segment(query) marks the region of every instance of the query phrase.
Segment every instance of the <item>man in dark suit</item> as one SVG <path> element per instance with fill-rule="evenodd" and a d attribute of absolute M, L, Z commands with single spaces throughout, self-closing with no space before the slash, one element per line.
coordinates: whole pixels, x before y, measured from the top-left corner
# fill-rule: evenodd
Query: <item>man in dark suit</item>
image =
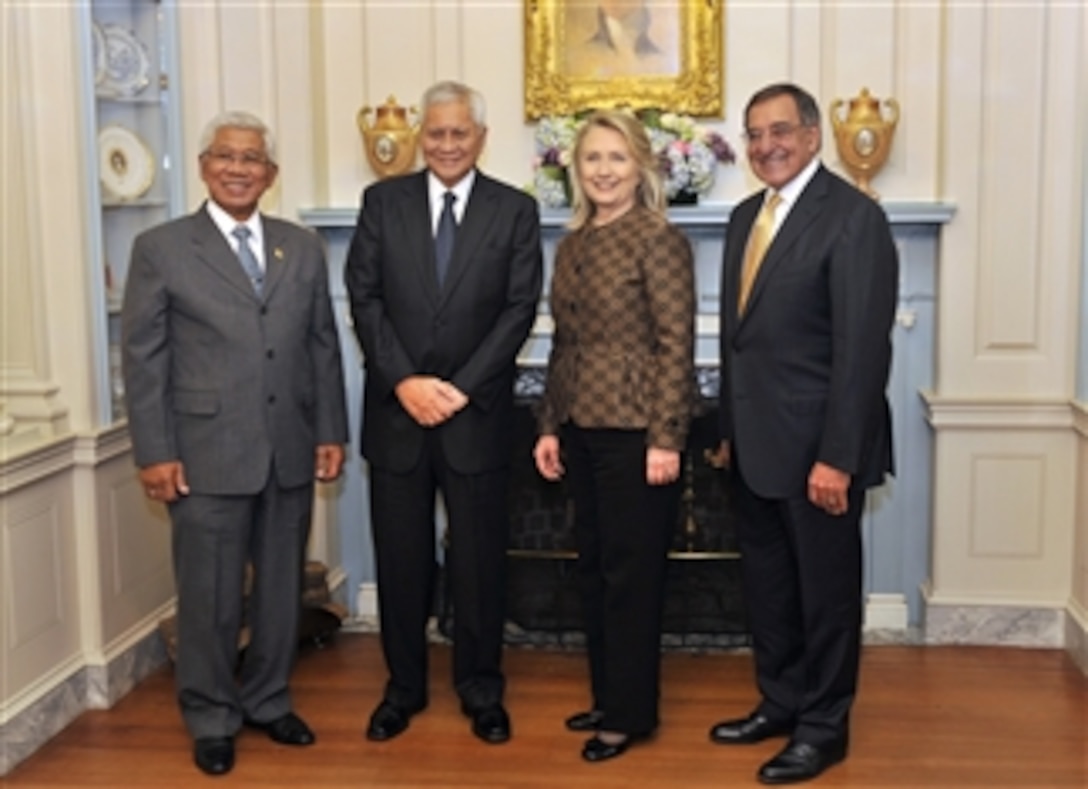
<path fill-rule="evenodd" d="M 427 170 L 372 185 L 365 191 L 345 270 L 355 330 L 364 352 L 366 373 L 361 451 L 369 463 L 371 520 L 375 548 L 382 645 L 389 675 L 383 699 L 370 718 L 367 737 L 378 742 L 397 736 L 428 702 L 426 623 L 431 608 L 435 565 L 434 506 L 437 491 L 441 489 L 448 517 L 449 549 L 445 558 L 454 603 L 453 670 L 455 687 L 475 735 L 492 744 L 509 740 L 511 723 L 502 703 L 505 682 L 501 667 L 508 529 L 507 504 L 516 356 L 532 325 L 543 279 L 537 203 L 523 192 L 493 180 L 475 169 L 486 138 L 484 100 L 478 92 L 458 83 L 443 81 L 424 93 L 420 144 Z"/>
<path fill-rule="evenodd" d="M 880 484 L 892 469 L 891 414 L 885 393 L 891 361 L 890 333 L 897 300 L 898 260 L 886 215 L 876 203 L 823 167 L 817 157 L 821 144 L 820 112 L 813 97 L 795 85 L 778 83 L 756 93 L 747 105 L 745 119 L 748 157 L 754 173 L 769 187 L 738 205 L 728 225 L 721 294 L 721 396 L 722 460 L 732 468 L 744 589 L 761 701 L 748 716 L 713 726 L 710 739 L 722 744 L 749 743 L 788 734 L 787 747 L 760 768 L 759 780 L 774 784 L 808 780 L 847 756 L 850 709 L 856 693 L 862 619 L 862 562 L 859 524 L 867 488 Z"/>
<path fill-rule="evenodd" d="M 183 719 L 195 742 L 194 759 L 203 772 L 222 775 L 234 766 L 234 736 L 243 724 L 263 729 L 275 741 L 290 745 L 311 745 L 315 735 L 293 711 L 287 682 L 295 651 L 315 478 L 325 483 L 339 476 L 347 427 L 340 351 L 330 299 L 323 247 L 315 234 L 258 212 L 258 201 L 277 175 L 271 132 L 254 115 L 224 112 L 206 127 L 200 146 L 200 171 L 210 197 L 197 212 L 142 233 L 134 243 L 122 311 L 123 358 L 129 426 L 140 480 L 149 498 L 167 505 L 173 525 L 173 554 L 177 587 L 177 691 Z M 246 608 L 251 637 L 239 674 L 235 674 L 247 562 L 254 570 Z"/>

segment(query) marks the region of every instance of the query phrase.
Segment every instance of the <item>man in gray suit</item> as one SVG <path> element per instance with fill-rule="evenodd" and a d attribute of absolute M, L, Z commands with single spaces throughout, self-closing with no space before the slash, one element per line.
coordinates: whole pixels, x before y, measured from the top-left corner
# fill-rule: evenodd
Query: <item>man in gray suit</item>
<path fill-rule="evenodd" d="M 313 233 L 258 213 L 258 201 L 277 176 L 273 136 L 264 124 L 251 114 L 234 112 L 215 117 L 202 134 L 198 161 L 210 198 L 193 214 L 148 230 L 134 242 L 122 313 L 123 361 L 129 424 L 140 481 L 150 499 L 165 503 L 172 519 L 178 630 L 176 684 L 183 720 L 195 740 L 194 760 L 205 774 L 222 774 L 233 768 L 234 737 L 244 723 L 263 730 L 277 743 L 311 745 L 315 735 L 293 711 L 287 683 L 296 647 L 305 550 L 310 527 L 314 480 L 329 482 L 340 475 L 347 432 L 340 350 L 329 294 L 323 246 Z M 237 678 L 235 672 L 247 562 L 253 565 L 252 589 L 246 607 L 252 636 Z"/>

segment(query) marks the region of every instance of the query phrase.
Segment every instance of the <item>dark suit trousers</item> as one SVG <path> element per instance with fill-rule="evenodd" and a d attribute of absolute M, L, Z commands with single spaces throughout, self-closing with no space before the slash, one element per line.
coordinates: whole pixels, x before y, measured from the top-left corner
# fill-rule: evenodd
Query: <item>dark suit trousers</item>
<path fill-rule="evenodd" d="M 676 522 L 680 485 L 652 486 L 646 483 L 646 433 L 640 430 L 585 429 L 567 424 L 560 431 L 568 487 L 574 502 L 578 582 L 582 600 L 594 708 L 605 713 L 602 729 L 637 734 L 652 732 L 657 726 L 660 689 L 660 645 L 667 553 Z"/>
<path fill-rule="evenodd" d="M 758 711 L 774 721 L 795 723 L 795 738 L 819 746 L 847 740 L 849 731 L 849 712 L 856 694 L 862 620 L 862 549 L 859 525 L 865 490 L 851 487 L 847 514 L 833 517 L 801 497 L 772 501 L 758 496 L 745 484 L 742 473 L 733 473 L 744 596 L 752 635 L 758 685 L 762 698 Z"/>
<path fill-rule="evenodd" d="M 173 555 L 177 588 L 177 625 L 178 647 L 175 674 L 178 697 L 184 722 L 193 738 L 233 736 L 245 720 L 268 723 L 293 709 L 287 684 L 296 653 L 306 544 L 311 520 L 313 485 L 284 489 L 278 486 L 272 473 L 264 489 L 256 495 L 214 496 L 191 493 L 169 506 L 173 525 Z M 238 646 L 243 617 L 243 601 L 246 563 L 252 561 L 254 569 L 253 586 L 244 612 L 252 635 L 238 673 Z"/>
<path fill-rule="evenodd" d="M 502 701 L 505 680 L 501 671 L 506 583 L 506 551 L 509 539 L 508 498 L 509 468 L 469 475 L 457 473 L 447 465 L 437 431 L 430 430 L 415 469 L 398 474 L 370 464 L 370 499 L 377 577 L 382 646 L 389 674 L 384 698 L 410 710 L 421 709 L 428 700 L 426 622 L 432 610 L 436 561 L 435 514 L 436 492 L 442 492 L 449 525 L 449 545 L 445 561 L 453 604 L 453 681 L 463 704 L 473 709 Z"/>

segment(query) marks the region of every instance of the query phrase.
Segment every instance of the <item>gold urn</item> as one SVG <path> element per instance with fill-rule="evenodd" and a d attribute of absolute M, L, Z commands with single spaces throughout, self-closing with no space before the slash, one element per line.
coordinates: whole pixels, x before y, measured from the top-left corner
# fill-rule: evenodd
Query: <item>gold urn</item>
<path fill-rule="evenodd" d="M 861 190 L 875 199 L 880 196 L 871 188 L 870 182 L 887 160 L 899 116 L 899 104 L 894 98 L 888 98 L 882 103 L 887 112 L 883 112 L 880 101 L 871 96 L 867 88 L 863 88 L 858 96 L 849 100 L 848 109 L 844 118 L 841 110 L 845 100 L 837 99 L 831 103 L 830 116 L 836 144 L 840 159 Z"/>
<path fill-rule="evenodd" d="M 363 107 L 357 115 L 357 124 L 363 138 L 365 152 L 370 166 L 381 179 L 407 172 L 414 166 L 416 152 L 416 139 L 419 127 L 418 121 L 411 123 L 407 114 L 419 115 L 414 107 L 407 109 L 398 105 L 394 96 L 390 95 L 384 104 L 374 109 L 368 106 Z M 373 111 L 376 116 L 372 125 L 367 118 Z"/>

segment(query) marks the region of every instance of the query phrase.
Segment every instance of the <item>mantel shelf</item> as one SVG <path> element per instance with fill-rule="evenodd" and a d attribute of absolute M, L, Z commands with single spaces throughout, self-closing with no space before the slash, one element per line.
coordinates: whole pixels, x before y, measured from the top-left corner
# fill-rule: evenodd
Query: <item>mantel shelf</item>
<path fill-rule="evenodd" d="M 887 201 L 882 204 L 892 224 L 905 225 L 943 225 L 951 221 L 956 212 L 956 205 L 941 201 Z M 668 210 L 669 219 L 681 227 L 691 228 L 722 226 L 736 204 L 727 202 L 708 202 L 695 206 L 673 207 Z M 299 218 L 305 224 L 314 228 L 354 228 L 358 214 L 358 208 L 336 207 L 314 207 L 299 210 Z M 564 209 L 541 209 L 541 225 L 547 228 L 562 228 L 569 217 L 569 211 Z"/>

